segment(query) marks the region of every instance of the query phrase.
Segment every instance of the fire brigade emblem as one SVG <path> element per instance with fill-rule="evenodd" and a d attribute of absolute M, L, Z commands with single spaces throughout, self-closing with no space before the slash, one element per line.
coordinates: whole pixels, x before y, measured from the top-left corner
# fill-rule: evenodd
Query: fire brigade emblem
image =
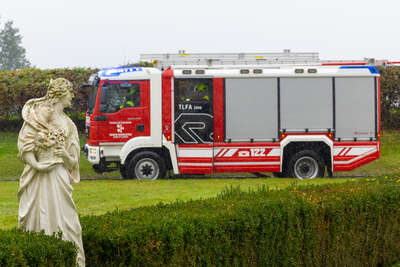
<path fill-rule="evenodd" d="M 128 138 L 133 135 L 132 134 L 130 131 L 130 127 L 129 125 L 133 123 L 130 121 L 126 122 L 122 121 L 113 121 L 115 122 L 110 122 L 110 125 L 116 126 L 116 128 L 112 128 L 117 130 L 115 131 L 117 132 L 112 132 L 108 135 L 111 136 L 113 138 L 118 138 L 116 139 L 123 138 Z M 116 130 L 112 130 L 114 131 Z"/>
<path fill-rule="evenodd" d="M 117 127 L 117 131 L 118 133 L 122 133 L 125 128 L 124 128 L 122 124 L 118 124 L 116 125 Z"/>

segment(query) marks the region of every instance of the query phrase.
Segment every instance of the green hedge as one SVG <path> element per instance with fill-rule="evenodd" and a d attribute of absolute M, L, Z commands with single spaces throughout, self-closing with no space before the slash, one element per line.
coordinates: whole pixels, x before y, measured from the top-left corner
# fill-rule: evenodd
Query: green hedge
<path fill-rule="evenodd" d="M 389 178 L 361 183 L 351 183 L 340 185 L 296 187 L 281 191 L 262 189 L 256 192 L 243 193 L 235 189 L 229 190 L 217 198 L 203 201 L 178 202 L 173 204 L 134 209 L 129 211 L 117 211 L 100 216 L 86 216 L 81 219 L 83 230 L 83 239 L 88 265 L 129 266 L 302 266 L 389 266 L 400 259 L 400 184 Z"/>
<path fill-rule="evenodd" d="M 13 71 L 0 71 L 0 117 L 7 119 L 18 118 L 23 106 L 27 100 L 36 97 L 41 97 L 45 95 L 50 79 L 54 79 L 59 77 L 63 77 L 69 80 L 73 83 L 75 96 L 70 111 L 73 114 L 78 114 L 86 111 L 87 101 L 87 90 L 79 89 L 80 85 L 87 83 L 89 76 L 98 70 L 82 68 L 66 69 L 59 69 L 43 70 L 31 68 L 29 69 L 25 69 Z"/>
<path fill-rule="evenodd" d="M 238 189 L 230 189 L 213 199 L 174 203 L 134 209 L 127 211 L 116 211 L 100 216 L 85 216 L 80 219 L 83 229 L 83 240 L 87 266 L 288 266 L 390 266 L 400 260 L 400 178 L 369 179 L 359 182 L 350 182 L 345 184 L 299 187 L 295 185 L 285 190 L 270 190 L 265 187 L 253 192 L 242 192 Z M 76 252 L 72 243 L 62 241 L 56 237 L 46 236 L 42 233 L 26 233 L 15 229 L 11 231 L 0 231 L 0 266 L 74 266 Z"/>
<path fill-rule="evenodd" d="M 0 266 L 76 266 L 76 257 L 77 253 L 73 243 L 62 241 L 59 236 L 48 236 L 43 233 L 28 233 L 14 228 L 13 230 L 7 231 L 0 230 Z"/>
<path fill-rule="evenodd" d="M 0 71 L 0 131 L 18 131 L 22 125 L 21 114 L 22 108 L 26 101 L 32 98 L 45 96 L 50 79 L 54 79 L 59 77 L 63 77 L 73 82 L 75 98 L 73 100 L 71 108 L 67 109 L 67 113 L 73 118 L 81 132 L 84 128 L 84 112 L 86 112 L 88 93 L 88 89 L 79 89 L 80 85 L 87 83 L 90 74 L 94 73 L 98 70 L 82 68 L 66 69 L 59 69 L 43 70 L 31 68 L 13 71 Z"/>

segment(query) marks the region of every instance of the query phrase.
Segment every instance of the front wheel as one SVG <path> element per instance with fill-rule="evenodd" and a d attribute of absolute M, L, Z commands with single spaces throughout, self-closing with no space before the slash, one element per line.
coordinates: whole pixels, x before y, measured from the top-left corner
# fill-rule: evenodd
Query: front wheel
<path fill-rule="evenodd" d="M 120 173 L 122 178 L 124 179 L 128 179 L 132 178 L 128 175 L 127 167 L 125 165 L 121 165 L 120 168 Z"/>
<path fill-rule="evenodd" d="M 304 150 L 296 153 L 289 161 L 288 167 L 289 167 L 290 176 L 296 178 L 303 180 L 304 179 L 312 179 L 318 177 L 324 177 L 324 164 L 323 160 L 315 151 L 311 150 Z"/>
<path fill-rule="evenodd" d="M 141 152 L 135 155 L 131 160 L 128 167 L 128 175 L 133 178 L 136 178 L 140 180 L 155 180 L 161 178 L 165 176 L 165 164 L 162 158 L 156 153 L 148 151 L 150 152 Z"/>

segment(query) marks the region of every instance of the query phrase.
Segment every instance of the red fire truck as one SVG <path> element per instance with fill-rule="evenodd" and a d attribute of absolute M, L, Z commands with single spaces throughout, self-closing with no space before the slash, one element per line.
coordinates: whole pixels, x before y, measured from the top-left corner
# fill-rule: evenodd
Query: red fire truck
<path fill-rule="evenodd" d="M 98 172 L 120 169 L 123 178 L 154 179 L 165 177 L 167 170 L 177 174 L 201 174 L 245 172 L 249 173 L 270 172 L 279 177 L 292 177 L 307 179 L 324 176 L 325 172 L 331 175 L 334 171 L 350 171 L 380 157 L 380 104 L 379 72 L 375 66 L 365 65 L 323 66 L 319 64 L 258 64 L 234 64 L 215 66 L 207 60 L 200 64 L 163 66 L 159 68 L 132 67 L 104 69 L 92 75 L 89 80 L 90 89 L 86 122 L 86 144 L 84 148 L 87 158 Z"/>

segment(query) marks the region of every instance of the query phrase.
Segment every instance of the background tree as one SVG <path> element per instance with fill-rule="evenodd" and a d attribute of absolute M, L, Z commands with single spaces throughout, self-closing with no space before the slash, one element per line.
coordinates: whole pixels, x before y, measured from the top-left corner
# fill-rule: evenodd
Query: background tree
<path fill-rule="evenodd" d="M 22 41 L 22 37 L 19 33 L 19 29 L 13 26 L 13 21 L 7 21 L 4 26 L 0 31 L 0 70 L 13 70 L 25 68 L 30 67 L 30 63 L 27 59 L 25 54 L 26 50 L 21 45 Z"/>
<path fill-rule="evenodd" d="M 400 129 L 400 67 L 388 67 L 386 68 L 380 68 L 381 80 L 381 99 L 380 97 L 381 105 L 381 118 L 382 124 L 385 129 Z"/>

